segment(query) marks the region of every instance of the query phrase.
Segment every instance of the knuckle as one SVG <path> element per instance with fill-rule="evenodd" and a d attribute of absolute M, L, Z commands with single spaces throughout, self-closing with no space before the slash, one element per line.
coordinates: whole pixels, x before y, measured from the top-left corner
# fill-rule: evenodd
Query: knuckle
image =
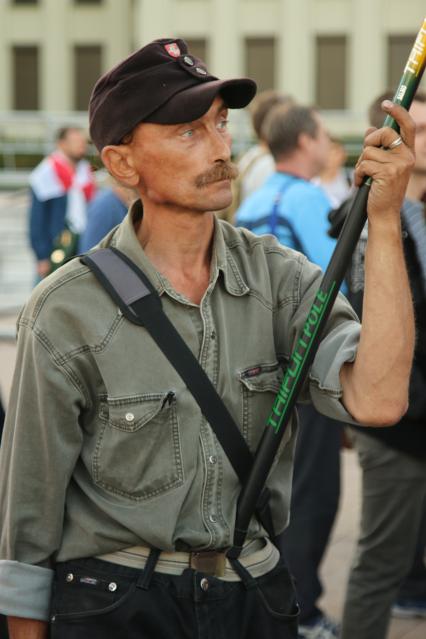
<path fill-rule="evenodd" d="M 370 158 L 373 151 L 373 150 L 377 148 L 375 147 L 370 144 L 364 148 L 364 149 L 361 155 L 361 159 L 364 160 Z"/>
<path fill-rule="evenodd" d="M 410 170 L 414 168 L 415 164 L 415 154 L 411 152 L 407 155 L 407 159 L 406 162 L 407 166 Z"/>

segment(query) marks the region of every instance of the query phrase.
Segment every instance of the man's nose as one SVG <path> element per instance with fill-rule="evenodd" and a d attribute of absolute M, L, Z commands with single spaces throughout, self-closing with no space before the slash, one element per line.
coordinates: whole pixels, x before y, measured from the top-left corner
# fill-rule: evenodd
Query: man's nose
<path fill-rule="evenodd" d="M 219 132 L 215 126 L 210 132 L 210 143 L 212 151 L 212 156 L 213 161 L 219 161 L 217 160 L 228 161 L 231 159 L 231 143 L 229 135 Z"/>

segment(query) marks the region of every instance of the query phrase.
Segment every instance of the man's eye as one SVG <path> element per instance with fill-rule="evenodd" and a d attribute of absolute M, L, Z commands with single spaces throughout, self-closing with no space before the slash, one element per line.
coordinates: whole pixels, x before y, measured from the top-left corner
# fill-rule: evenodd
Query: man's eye
<path fill-rule="evenodd" d="M 227 128 L 229 121 L 226 119 L 221 119 L 218 124 L 218 128 L 222 129 L 222 130 Z"/>
<path fill-rule="evenodd" d="M 182 137 L 188 138 L 193 137 L 195 131 L 193 130 L 195 129 L 188 129 L 182 133 Z"/>

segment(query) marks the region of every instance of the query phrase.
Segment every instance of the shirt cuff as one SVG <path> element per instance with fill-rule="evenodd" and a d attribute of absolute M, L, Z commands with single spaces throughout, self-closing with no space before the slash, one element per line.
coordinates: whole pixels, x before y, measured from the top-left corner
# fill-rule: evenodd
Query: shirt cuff
<path fill-rule="evenodd" d="M 345 408 L 341 400 L 343 393 L 339 374 L 344 363 L 354 361 L 359 341 L 361 327 L 357 321 L 343 323 L 333 330 L 323 339 L 315 357 L 310 373 L 310 392 L 313 404 L 320 413 L 332 418 L 347 423 L 358 424 Z"/>
<path fill-rule="evenodd" d="M 5 615 L 45 621 L 49 620 L 51 589 L 54 571 L 50 569 L 9 560 L 0 560 L 0 612 Z"/>

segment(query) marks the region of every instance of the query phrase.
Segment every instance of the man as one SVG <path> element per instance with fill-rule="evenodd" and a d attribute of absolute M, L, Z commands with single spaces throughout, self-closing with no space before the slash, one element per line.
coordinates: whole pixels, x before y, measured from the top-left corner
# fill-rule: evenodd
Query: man
<path fill-rule="evenodd" d="M 12 639 L 46 638 L 50 611 L 50 637 L 87 639 L 217 636 L 246 638 L 297 637 L 297 613 L 290 578 L 276 548 L 254 517 L 238 565 L 225 560 L 223 551 L 232 545 L 239 480 L 184 383 L 144 329 L 127 321 L 89 269 L 76 259 L 45 280 L 36 291 L 20 318 L 18 364 L 7 417 L 0 468 L 2 535 L 0 547 L 0 611 L 8 613 Z M 315 295 L 319 273 L 302 255 L 215 219 L 213 212 L 229 205 L 235 169 L 230 162 L 231 142 L 227 127 L 227 109 L 246 106 L 255 92 L 254 82 L 244 79 L 221 81 L 210 74 L 202 61 L 189 54 L 183 40 L 165 39 L 155 41 L 131 55 L 98 81 L 90 103 L 91 135 L 109 172 L 125 186 L 137 189 L 141 199 L 106 244 L 117 247 L 146 273 L 161 296 L 164 311 L 188 344 L 238 423 L 250 448 L 255 449 L 274 398 L 281 366 L 291 350 Z M 320 409 L 344 419 L 383 425 L 396 421 L 405 410 L 414 336 L 412 310 L 399 236 L 399 208 L 412 164 L 413 126 L 405 110 L 388 103 L 385 108 L 399 120 L 404 143 L 387 152 L 376 148 L 394 143 L 397 135 L 389 129 L 370 134 L 357 174 L 358 183 L 367 172 L 377 179 L 370 198 L 369 280 L 384 282 L 372 299 L 366 291 L 365 323 L 358 345 L 359 325 L 344 298 L 337 301 L 304 391 Z M 276 532 L 282 531 L 287 519 L 294 434 L 290 431 L 269 479 Z M 212 569 L 194 569 L 210 557 L 214 558 Z"/>
<path fill-rule="evenodd" d="M 326 167 L 330 148 L 330 140 L 320 116 L 313 109 L 296 105 L 289 107 L 278 105 L 271 110 L 264 124 L 264 136 L 275 160 L 276 170 L 261 188 L 245 201 L 237 212 L 236 223 L 258 233 L 273 233 L 282 244 L 298 250 L 326 270 L 336 243 L 327 234 L 330 203 L 323 190 L 310 181 Z M 338 625 L 324 614 L 317 604 L 322 592 L 319 569 L 336 515 L 340 491 L 340 448 L 342 436 L 342 424 L 318 413 L 313 405 L 299 406 L 299 430 L 295 457 L 290 522 L 280 541 L 291 572 L 295 578 L 299 604 L 301 609 L 299 635 L 303 639 L 332 639 L 338 636 Z"/>
<path fill-rule="evenodd" d="M 264 134 L 262 130 L 266 117 L 273 107 L 279 104 L 284 104 L 291 105 L 294 101 L 289 97 L 272 90 L 267 90 L 257 95 L 250 106 L 252 125 L 257 140 L 257 144 L 251 147 L 241 158 L 238 163 L 241 184 L 240 203 L 255 191 L 262 186 L 266 180 L 275 170 L 275 163 L 265 140 Z"/>
<path fill-rule="evenodd" d="M 36 167 L 30 176 L 31 198 L 31 206 L 29 216 L 30 240 L 37 262 L 37 279 L 43 279 L 52 269 L 51 255 L 55 245 L 64 229 L 69 229 L 72 233 L 79 234 L 84 230 L 86 222 L 86 205 L 94 195 L 95 187 L 90 166 L 84 159 L 87 148 L 86 136 L 83 131 L 75 127 L 64 127 L 58 131 L 55 150 Z"/>
<path fill-rule="evenodd" d="M 326 194 L 332 206 L 336 208 L 340 206 L 350 196 L 352 185 L 352 170 L 345 166 L 347 158 L 347 152 L 343 143 L 337 138 L 331 138 L 329 151 L 326 165 L 324 168 L 313 181 L 320 186 Z"/>
<path fill-rule="evenodd" d="M 264 185 L 243 202 L 236 215 L 236 224 L 258 233 L 273 233 L 282 244 L 292 247 L 302 252 L 313 262 L 325 269 L 336 242 L 327 235 L 328 224 L 327 217 L 331 204 L 320 187 L 314 185 L 311 181 L 326 165 L 330 141 L 322 121 L 317 113 L 311 108 L 301 106 L 275 105 L 264 122 L 264 136 L 275 162 L 275 171 L 266 181 Z"/>
<path fill-rule="evenodd" d="M 233 184 L 233 198 L 230 206 L 216 214 L 221 218 L 234 224 L 235 213 L 242 202 L 262 185 L 275 170 L 274 160 L 266 144 L 262 131 L 264 122 L 270 110 L 277 104 L 293 104 L 293 99 L 273 90 L 266 90 L 257 95 L 249 106 L 253 129 L 257 140 L 256 144 L 250 147 L 239 160 L 237 165 L 239 173 L 237 179 Z"/>
<path fill-rule="evenodd" d="M 388 630 L 391 608 L 398 596 L 397 613 L 405 617 L 426 617 L 426 567 L 424 561 L 426 541 L 426 254 L 426 224 L 423 197 L 426 190 L 426 94 L 418 93 L 409 111 L 416 125 L 415 151 L 416 161 L 408 186 L 402 209 L 403 241 L 416 315 L 417 335 L 415 355 L 410 384 L 410 405 L 402 420 L 392 429 L 365 429 L 354 431 L 354 439 L 362 471 L 362 510 L 359 536 L 355 555 L 349 578 L 342 627 L 342 638 L 347 639 L 385 639 Z M 363 308 L 359 301 L 364 281 L 364 259 L 365 241 L 361 241 L 355 252 L 349 280 L 350 295 L 361 317 Z M 379 104 L 390 95 L 385 93 L 374 101 L 369 112 L 371 125 L 379 127 L 384 118 Z"/>

